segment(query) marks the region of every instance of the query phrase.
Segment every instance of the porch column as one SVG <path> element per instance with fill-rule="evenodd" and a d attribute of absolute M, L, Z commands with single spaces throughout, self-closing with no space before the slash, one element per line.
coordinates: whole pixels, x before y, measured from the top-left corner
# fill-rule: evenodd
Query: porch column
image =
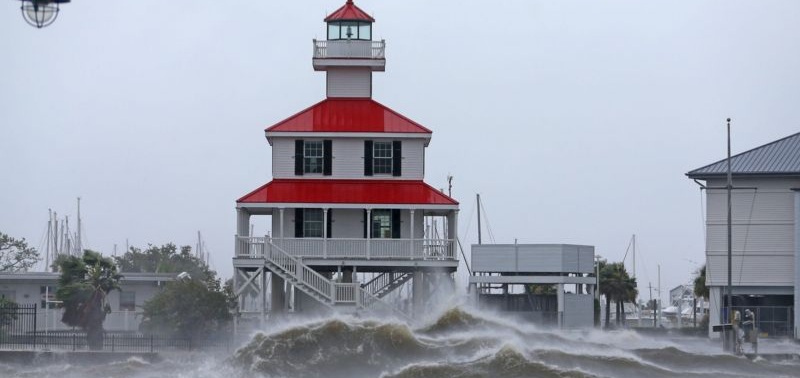
<path fill-rule="evenodd" d="M 261 275 L 260 279 L 261 281 L 260 285 L 261 289 L 261 312 L 260 316 L 261 324 L 261 328 L 264 329 L 266 322 L 266 315 L 267 309 L 266 311 L 267 301 L 267 278 L 266 280 L 267 273 L 267 269 L 262 266 L 259 270 Z"/>
<path fill-rule="evenodd" d="M 450 246 L 446 249 L 448 254 L 447 258 L 455 258 L 457 255 L 457 242 L 458 234 L 457 236 L 458 228 L 458 214 L 459 210 L 456 209 L 451 211 L 448 221 L 448 234 L 447 238 L 453 241 L 446 243 Z"/>
<path fill-rule="evenodd" d="M 367 231 L 366 240 L 366 257 L 368 261 L 370 259 L 371 249 L 371 245 L 370 241 L 371 237 L 371 209 L 366 209 L 366 227 Z"/>
<path fill-rule="evenodd" d="M 250 215 L 246 210 L 241 208 L 237 208 L 237 242 L 235 246 L 235 256 L 243 255 L 249 252 L 249 248 L 250 244 L 249 241 L 239 241 L 239 237 L 248 237 L 250 230 Z"/>
<path fill-rule="evenodd" d="M 795 207 L 795 215 L 794 219 L 795 235 L 794 242 L 795 252 L 794 297 L 794 338 L 796 339 L 800 338 L 800 190 L 794 190 L 795 197 L 794 201 Z"/>
<path fill-rule="evenodd" d="M 323 208 L 323 221 L 322 225 L 323 231 L 322 229 L 323 241 L 323 258 L 327 259 L 327 237 L 328 237 L 327 233 L 328 227 L 327 229 L 328 221 L 328 208 Z"/>
<path fill-rule="evenodd" d="M 412 313 L 414 318 L 419 319 L 423 312 L 424 296 L 424 274 L 421 270 L 417 270 L 413 272 L 412 291 Z"/>
<path fill-rule="evenodd" d="M 281 247 L 283 248 L 285 244 L 284 243 L 284 212 L 285 208 L 280 208 L 279 211 L 279 216 L 280 220 L 279 225 L 280 223 L 280 229 L 279 234 L 281 242 Z"/>
<path fill-rule="evenodd" d="M 564 303 L 564 284 L 557 284 L 557 313 L 558 325 L 559 329 L 563 329 L 564 325 L 563 323 L 564 311 L 565 306 Z"/>
<path fill-rule="evenodd" d="M 410 218 L 410 231 L 409 235 L 410 243 L 409 252 L 410 250 L 410 256 L 413 258 L 415 255 L 415 251 L 414 232 L 415 224 L 414 219 L 415 211 L 416 210 L 413 209 L 409 210 Z"/>
<path fill-rule="evenodd" d="M 282 314 L 284 311 L 286 303 L 285 302 L 286 298 L 285 291 L 285 284 L 284 279 L 280 277 L 274 273 L 270 273 L 272 274 L 271 281 L 271 306 L 270 310 L 271 314 L 275 315 Z"/>

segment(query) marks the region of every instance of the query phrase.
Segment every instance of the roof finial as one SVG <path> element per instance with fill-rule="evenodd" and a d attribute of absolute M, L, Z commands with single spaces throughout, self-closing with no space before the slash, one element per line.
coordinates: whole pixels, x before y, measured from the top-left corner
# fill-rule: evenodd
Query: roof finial
<path fill-rule="evenodd" d="M 347 0 L 347 2 L 345 3 L 349 4 L 353 4 L 353 0 Z"/>

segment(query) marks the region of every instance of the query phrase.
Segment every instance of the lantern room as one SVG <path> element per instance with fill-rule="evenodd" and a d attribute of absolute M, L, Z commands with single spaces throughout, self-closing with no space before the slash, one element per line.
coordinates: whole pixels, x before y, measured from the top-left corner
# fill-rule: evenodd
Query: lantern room
<path fill-rule="evenodd" d="M 352 0 L 348 0 L 344 5 L 324 19 L 327 24 L 327 38 L 329 41 L 336 40 L 363 40 L 368 41 L 372 40 L 372 24 L 375 20 L 369 15 L 354 4 Z"/>
<path fill-rule="evenodd" d="M 375 19 L 355 5 L 352 0 L 348 0 L 344 5 L 323 19 L 326 24 L 326 40 L 314 40 L 314 55 L 313 66 L 316 71 L 329 71 L 344 68 L 364 68 L 370 71 L 385 71 L 385 40 L 373 41 L 373 32 L 372 27 Z"/>

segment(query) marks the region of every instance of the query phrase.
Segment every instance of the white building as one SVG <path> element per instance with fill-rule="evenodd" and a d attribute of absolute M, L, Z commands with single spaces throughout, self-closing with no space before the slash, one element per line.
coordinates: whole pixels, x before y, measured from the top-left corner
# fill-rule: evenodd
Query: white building
<path fill-rule="evenodd" d="M 233 261 L 235 292 L 240 295 L 239 312 L 260 314 L 263 320 L 268 310 L 274 314 L 342 307 L 351 311 L 392 307 L 380 299 L 410 280 L 413 287 L 413 313 L 422 312 L 432 288 L 439 279 L 450 280 L 458 265 L 455 243 L 458 202 L 425 183 L 425 150 L 432 139 L 430 130 L 372 99 L 372 73 L 386 70 L 385 42 L 372 40 L 373 18 L 349 1 L 326 18 L 327 40 L 313 40 L 313 68 L 326 74 L 326 98 L 265 130 L 266 139 L 272 148 L 272 180 L 237 200 L 237 234 Z M 250 235 L 252 217 L 268 217 L 269 235 Z"/>
<path fill-rule="evenodd" d="M 800 274 L 800 176 L 800 133 L 798 133 L 742 153 L 732 157 L 731 162 L 734 189 L 732 193 L 732 295 L 734 310 L 743 311 L 746 307 L 756 311 L 759 329 L 769 335 L 799 337 L 797 327 L 800 320 L 796 311 L 800 297 L 798 281 Z M 726 186 L 727 158 L 690 172 L 686 175 L 705 187 L 706 199 L 706 241 L 707 285 L 710 290 L 710 326 L 728 322 L 725 288 L 728 282 L 727 201 Z M 710 337 L 720 337 L 710 331 Z"/>
<path fill-rule="evenodd" d="M 0 297 L 10 299 L 19 304 L 37 304 L 36 321 L 38 331 L 49 331 L 68 330 L 73 329 L 60 321 L 63 313 L 56 302 L 55 292 L 58 286 L 59 273 L 45 272 L 26 272 L 22 273 L 0 273 Z M 142 305 L 157 294 L 166 283 L 174 280 L 176 274 L 152 273 L 123 273 L 124 277 L 120 282 L 121 290 L 109 293 L 106 299 L 111 308 L 112 312 L 107 315 L 104 325 L 105 331 L 123 331 L 138 332 L 141 319 Z"/>

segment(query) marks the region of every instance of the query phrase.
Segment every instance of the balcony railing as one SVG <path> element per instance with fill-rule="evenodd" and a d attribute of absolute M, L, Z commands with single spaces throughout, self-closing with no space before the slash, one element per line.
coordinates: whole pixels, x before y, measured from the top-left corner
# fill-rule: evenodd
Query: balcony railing
<path fill-rule="evenodd" d="M 314 40 L 314 49 L 313 56 L 315 59 L 338 58 L 380 59 L 385 59 L 385 41 L 340 40 Z"/>
<path fill-rule="evenodd" d="M 243 258 L 264 258 L 270 251 L 270 242 L 282 249 L 292 256 L 309 258 L 338 259 L 346 258 L 351 259 L 447 260 L 457 260 L 455 246 L 452 239 L 360 239 L 284 238 L 248 237 L 236 236 L 236 257 Z"/>

